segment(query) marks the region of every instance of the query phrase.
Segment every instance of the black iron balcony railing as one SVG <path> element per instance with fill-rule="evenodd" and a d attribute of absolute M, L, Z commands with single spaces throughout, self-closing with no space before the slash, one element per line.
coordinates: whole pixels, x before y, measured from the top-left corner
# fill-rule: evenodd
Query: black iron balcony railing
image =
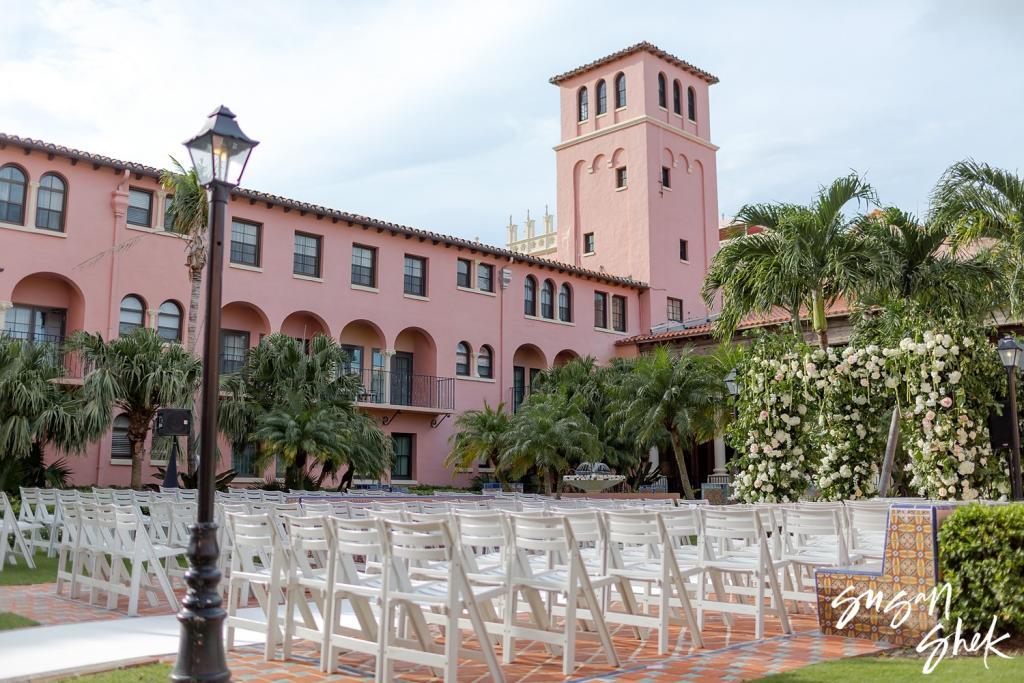
<path fill-rule="evenodd" d="M 413 374 L 374 369 L 357 369 L 352 372 L 360 378 L 362 390 L 357 399 L 358 403 L 418 407 L 449 411 L 454 409 L 455 403 L 454 397 L 455 387 L 455 378 Z"/>
<path fill-rule="evenodd" d="M 530 386 L 516 386 L 509 389 L 509 399 L 507 404 L 513 413 L 518 412 L 532 391 Z"/>
<path fill-rule="evenodd" d="M 0 336 L 29 343 L 44 350 L 44 354 L 54 365 L 63 365 L 65 369 L 64 379 L 82 379 L 88 370 L 79 353 L 65 352 L 64 345 L 65 339 L 62 335 L 42 334 L 24 330 L 1 330 Z"/>

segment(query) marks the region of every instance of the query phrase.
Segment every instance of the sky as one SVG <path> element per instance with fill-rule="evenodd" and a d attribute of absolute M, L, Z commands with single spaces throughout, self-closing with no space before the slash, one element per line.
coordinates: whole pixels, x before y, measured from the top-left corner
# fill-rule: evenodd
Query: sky
<path fill-rule="evenodd" d="M 558 93 L 548 78 L 645 39 L 721 78 L 711 89 L 711 137 L 718 150 L 719 210 L 730 216 L 745 202 L 809 201 L 818 187 L 851 170 L 866 174 L 885 204 L 924 214 L 930 190 L 947 165 L 968 156 L 1015 171 L 1024 152 L 1024 3 L 1013 0 L 766 1 L 673 2 L 535 1 L 226 2 L 182 0 L 157 2 L 0 0 L 0 83 L 0 131 L 161 167 L 186 154 L 180 143 L 197 131 L 217 104 L 231 107 L 245 132 L 262 142 L 251 157 L 243 186 L 438 232 L 502 244 L 510 215 L 519 224 L 528 209 L 535 217 L 556 204 L 554 146 L 558 141 Z"/>

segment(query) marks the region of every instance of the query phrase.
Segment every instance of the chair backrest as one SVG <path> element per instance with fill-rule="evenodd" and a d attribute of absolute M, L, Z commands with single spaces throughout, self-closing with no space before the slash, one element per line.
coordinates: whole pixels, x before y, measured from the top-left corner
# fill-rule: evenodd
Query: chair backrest
<path fill-rule="evenodd" d="M 819 561 L 830 561 L 834 564 L 845 565 L 849 563 L 847 544 L 841 520 L 841 510 L 833 507 L 783 508 L 781 514 L 783 557 L 800 557 L 801 553 L 812 552 Z"/>
<path fill-rule="evenodd" d="M 324 501 L 319 501 L 305 500 L 301 502 L 301 507 L 304 513 L 308 515 L 326 515 L 333 514 L 333 509 L 331 503 Z"/>
<path fill-rule="evenodd" d="M 448 522 L 399 522 L 385 519 L 381 521 L 382 544 L 385 562 L 400 577 L 404 577 L 408 567 L 431 562 L 450 562 L 458 556 L 454 551 L 454 544 Z M 404 580 L 398 585 L 404 585 Z"/>
<path fill-rule="evenodd" d="M 735 549 L 735 544 L 746 545 L 757 545 L 767 540 L 758 510 L 752 507 L 738 506 L 710 506 L 697 509 L 700 515 L 701 545 L 702 551 L 713 557 Z"/>
<path fill-rule="evenodd" d="M 35 521 L 39 519 L 37 508 L 39 504 L 39 489 L 32 487 L 19 487 L 21 506 L 18 517 L 21 521 Z"/>
<path fill-rule="evenodd" d="M 674 547 L 678 548 L 690 546 L 695 546 L 701 534 L 700 520 L 701 522 L 700 508 L 687 506 L 671 509 L 666 509 L 658 511 L 667 534 Z"/>
<path fill-rule="evenodd" d="M 326 568 L 331 547 L 326 515 L 299 516 L 284 515 L 291 552 L 288 554 L 290 562 L 289 571 L 294 575 L 299 573 L 308 577 L 316 576 L 316 570 Z"/>
<path fill-rule="evenodd" d="M 177 500 L 185 502 L 198 502 L 198 491 L 195 489 L 177 489 Z"/>
<path fill-rule="evenodd" d="M 508 535 L 504 514 L 500 512 L 492 512 L 488 514 L 476 514 L 452 513 L 452 530 L 458 542 L 474 556 L 499 551 L 507 547 Z"/>
<path fill-rule="evenodd" d="M 622 550 L 634 548 L 643 549 L 648 558 L 655 559 L 663 556 L 662 545 L 666 540 L 659 522 L 659 515 L 656 511 L 640 510 L 607 510 L 602 513 L 608 540 L 606 553 L 608 566 L 614 568 L 620 568 L 624 566 Z"/>
<path fill-rule="evenodd" d="M 251 514 L 226 514 L 227 524 L 232 547 L 232 569 L 251 572 L 268 567 L 268 559 L 274 551 L 280 547 L 276 523 L 269 512 Z"/>
<path fill-rule="evenodd" d="M 546 553 L 560 553 L 565 554 L 570 551 L 570 544 L 575 551 L 575 545 L 570 525 L 564 517 L 529 513 L 508 513 L 507 518 L 511 534 L 509 539 L 516 549 L 520 551 Z"/>

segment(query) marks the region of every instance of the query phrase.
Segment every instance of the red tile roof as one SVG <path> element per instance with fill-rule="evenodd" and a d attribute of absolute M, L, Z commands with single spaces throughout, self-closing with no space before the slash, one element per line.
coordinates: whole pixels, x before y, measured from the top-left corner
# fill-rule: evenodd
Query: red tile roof
<path fill-rule="evenodd" d="M 553 84 L 558 84 L 580 74 L 587 72 L 611 62 L 638 52 L 647 52 L 694 75 L 712 85 L 720 82 L 717 77 L 669 53 L 646 41 L 642 41 L 631 46 L 561 74 L 552 77 L 548 81 Z"/>
<path fill-rule="evenodd" d="M 681 328 L 655 333 L 634 336 L 617 341 L 616 346 L 624 346 L 665 342 L 711 335 L 713 323 L 708 322 L 692 327 Z M 737 327 L 737 331 L 783 324 L 789 322 L 791 318 L 790 314 L 778 309 L 768 314 L 747 316 Z M 846 301 L 839 300 L 827 309 L 826 314 L 828 318 L 843 317 L 849 315 L 851 308 Z M 802 319 L 808 319 L 808 315 L 802 315 Z"/>
<path fill-rule="evenodd" d="M 232 190 L 233 196 L 249 200 L 252 204 L 263 202 L 269 206 L 277 206 L 362 226 L 371 227 L 388 232 L 473 250 L 499 258 L 510 259 L 611 284 L 620 285 L 640 290 L 649 288 L 646 283 L 627 277 L 612 275 L 579 267 L 553 260 L 526 254 L 465 239 L 377 219 L 254 190 L 239 187 Z M 9 144 L 28 150 L 35 150 L 93 164 L 94 168 L 105 167 L 128 171 L 158 180 L 163 170 L 141 164 L 116 159 L 29 138 L 25 138 L 0 132 L 0 150 Z"/>

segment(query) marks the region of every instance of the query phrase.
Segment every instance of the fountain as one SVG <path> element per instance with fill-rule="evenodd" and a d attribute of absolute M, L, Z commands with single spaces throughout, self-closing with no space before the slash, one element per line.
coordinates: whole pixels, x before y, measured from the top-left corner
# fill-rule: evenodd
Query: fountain
<path fill-rule="evenodd" d="M 613 487 L 625 480 L 624 475 L 613 474 L 608 466 L 603 463 L 592 463 L 586 462 L 577 467 L 574 474 L 562 476 L 563 483 L 586 492 L 599 492 Z"/>

